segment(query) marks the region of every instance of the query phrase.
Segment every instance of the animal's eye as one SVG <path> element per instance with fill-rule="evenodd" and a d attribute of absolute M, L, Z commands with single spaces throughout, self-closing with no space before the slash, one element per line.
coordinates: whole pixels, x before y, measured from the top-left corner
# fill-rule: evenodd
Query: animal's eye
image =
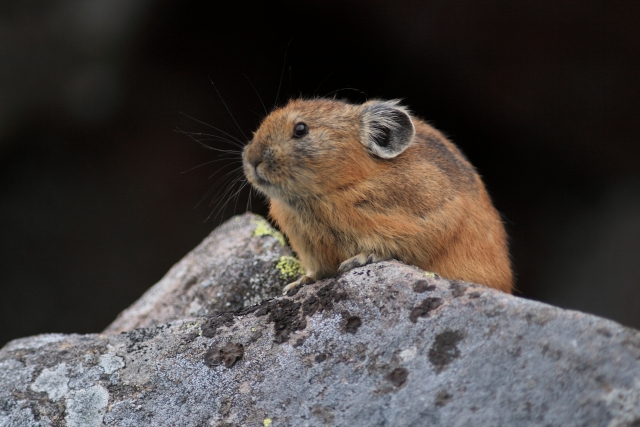
<path fill-rule="evenodd" d="M 295 138 L 301 138 L 308 134 L 309 130 L 307 125 L 305 123 L 299 122 L 301 123 L 297 123 L 294 127 L 293 136 Z"/>

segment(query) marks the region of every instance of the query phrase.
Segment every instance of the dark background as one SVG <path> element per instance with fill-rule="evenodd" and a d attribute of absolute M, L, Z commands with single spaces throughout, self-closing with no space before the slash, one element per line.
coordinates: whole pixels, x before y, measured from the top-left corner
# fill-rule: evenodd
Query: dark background
<path fill-rule="evenodd" d="M 605 316 L 631 326 L 640 327 L 640 52 L 640 2 L 543 0 L 338 1 L 294 1 L 246 2 L 111 0 L 13 0 L 0 3 L 0 345 L 12 338 L 45 332 L 99 332 L 224 219 L 234 214 L 234 201 L 216 215 L 210 198 L 193 208 L 208 189 L 229 189 L 230 182 L 218 180 L 235 166 L 212 163 L 186 173 L 181 172 L 219 157 L 175 130 L 206 132 L 213 130 L 181 112 L 241 138 L 209 79 L 213 81 L 246 134 L 255 129 L 264 110 L 249 80 L 270 109 L 274 104 L 281 79 L 280 102 L 291 96 L 333 95 L 359 102 L 369 97 L 400 98 L 417 114 L 448 134 L 476 165 L 507 223 L 521 296 Z M 235 213 L 246 210 L 248 189 L 240 193 Z M 264 202 L 255 198 L 252 210 L 265 214 Z"/>

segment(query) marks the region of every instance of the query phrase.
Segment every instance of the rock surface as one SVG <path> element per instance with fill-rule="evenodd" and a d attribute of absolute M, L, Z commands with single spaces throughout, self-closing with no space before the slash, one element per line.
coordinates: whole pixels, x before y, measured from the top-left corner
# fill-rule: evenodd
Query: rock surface
<path fill-rule="evenodd" d="M 100 335 L 43 335 L 11 341 L 0 352 L 0 426 L 316 426 L 631 426 L 640 425 L 640 333 L 607 320 L 506 295 L 478 285 L 446 280 L 396 261 L 374 264 L 304 287 L 294 295 L 276 298 L 287 272 L 295 269 L 277 235 L 255 216 L 247 215 L 233 219 L 218 229 Z"/>
<path fill-rule="evenodd" d="M 216 229 L 197 247 L 172 268 L 161 281 L 147 291 L 137 302 L 122 312 L 104 332 L 111 333 L 126 331 L 136 328 L 153 326 L 188 317 L 207 315 L 214 312 L 234 310 L 257 303 L 280 294 L 283 286 L 297 278 L 297 273 L 292 271 L 288 261 L 293 260 L 291 251 L 285 243 L 284 237 L 263 218 L 252 214 L 245 214 L 231 219 Z"/>

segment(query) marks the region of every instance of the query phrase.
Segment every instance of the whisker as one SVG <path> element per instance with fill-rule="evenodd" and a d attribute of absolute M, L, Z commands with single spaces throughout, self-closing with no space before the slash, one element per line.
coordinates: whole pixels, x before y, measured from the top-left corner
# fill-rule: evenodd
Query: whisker
<path fill-rule="evenodd" d="M 225 178 L 233 172 L 238 170 L 242 168 L 239 167 L 236 167 L 231 171 L 224 175 L 221 179 Z M 207 178 L 207 179 L 211 179 L 217 173 L 224 168 L 225 167 L 223 167 Z M 233 162 L 230 162 L 229 165 L 237 163 L 241 163 L 241 161 L 237 161 Z"/>
<path fill-rule="evenodd" d="M 349 87 L 345 87 L 345 88 L 338 89 L 328 93 L 322 97 L 327 97 L 332 94 L 336 93 L 340 91 L 346 90 L 350 90 L 355 91 L 365 96 L 366 97 L 368 97 L 368 95 L 364 92 L 360 90 L 353 88 Z"/>
<path fill-rule="evenodd" d="M 210 81 L 222 103 L 227 111 L 229 115 L 239 131 L 241 136 L 245 138 L 246 139 L 248 139 L 238 124 L 223 98 L 220 93 L 212 79 L 209 77 Z"/>
<path fill-rule="evenodd" d="M 265 114 L 265 116 L 268 115 L 268 112 L 264 103 L 257 90 L 247 75 L 248 74 L 243 73 L 243 74 L 251 86 L 254 90 L 260 101 L 263 107 Z"/>
<path fill-rule="evenodd" d="M 211 146 L 200 141 L 194 139 L 195 142 L 203 148 L 209 150 L 222 154 L 217 154 L 217 157 L 222 158 L 234 158 L 232 157 L 242 158 L 242 154 L 243 155 L 241 151 L 229 150 L 219 149 Z M 224 156 L 232 156 L 230 157 L 222 157 Z"/>
<path fill-rule="evenodd" d="M 333 73 L 329 73 L 318 85 L 314 91 L 312 92 L 314 97 L 315 97 L 318 91 L 322 85 L 327 79 L 333 75 Z"/>
<path fill-rule="evenodd" d="M 181 112 L 179 113 L 197 122 L 214 129 L 222 133 L 231 138 L 235 141 L 240 144 L 240 148 L 244 148 L 244 143 L 240 140 L 234 136 L 229 134 L 229 133 L 222 131 L 222 130 L 207 123 L 190 116 L 185 113 Z"/>
<path fill-rule="evenodd" d="M 242 150 L 231 150 L 216 148 L 202 142 L 203 141 L 207 141 L 211 140 L 216 141 L 218 140 L 213 136 L 215 138 L 210 138 L 200 139 L 196 138 L 191 134 L 187 132 L 182 131 L 179 129 L 174 131 L 181 133 L 187 136 L 200 145 L 204 148 L 224 153 L 229 153 L 242 154 Z"/>
<path fill-rule="evenodd" d="M 241 155 L 241 151 L 219 149 L 211 146 L 204 143 L 199 140 L 195 141 L 204 148 L 210 150 L 222 153 L 224 153 L 220 155 Z"/>
<path fill-rule="evenodd" d="M 239 146 L 236 142 L 223 137 L 222 136 L 205 133 L 199 132 L 194 132 L 182 131 L 181 129 L 177 128 L 173 132 L 181 133 L 188 136 L 204 136 L 214 138 L 218 141 L 225 142 L 229 143 L 239 148 L 244 148 L 244 146 Z"/>
<path fill-rule="evenodd" d="M 249 193 L 246 208 L 245 206 L 245 211 L 247 212 L 251 211 L 251 199 L 252 187 L 250 184 L 249 189 Z"/>
<path fill-rule="evenodd" d="M 233 191 L 233 185 L 238 181 L 235 181 L 225 187 L 224 191 L 221 194 L 217 193 L 216 194 L 211 201 L 208 206 L 210 207 L 213 206 L 213 208 L 212 213 L 208 217 L 212 216 L 216 209 L 222 202 L 231 191 Z M 215 203 L 217 199 L 218 201 L 219 202 Z"/>
<path fill-rule="evenodd" d="M 219 198 L 219 201 L 215 205 L 212 210 L 212 211 L 205 221 L 215 215 L 218 215 L 221 211 L 227 204 L 230 199 L 226 197 L 228 196 L 233 190 L 233 188 L 237 182 L 238 183 L 241 177 L 236 177 L 226 188 L 225 190 Z M 216 194 L 213 199 L 209 206 L 212 206 L 216 198 L 219 196 Z M 221 204 L 225 198 L 228 200 L 221 206 Z M 217 209 L 220 207 L 222 209 Z"/>
<path fill-rule="evenodd" d="M 235 194 L 233 197 L 235 196 L 235 202 L 233 212 L 234 216 L 236 211 L 239 198 L 240 194 L 243 189 L 247 186 L 248 183 L 245 179 L 245 182 L 243 183 Z"/>
<path fill-rule="evenodd" d="M 216 210 L 215 216 L 216 216 L 223 212 L 226 208 L 229 202 L 235 198 L 236 198 L 236 200 L 232 214 L 235 214 L 237 207 L 237 202 L 241 191 L 245 188 L 248 183 L 245 179 L 244 181 L 245 181 L 235 193 L 228 195 L 226 202 Z M 241 179 L 237 179 L 232 185 L 232 186 L 243 180 L 240 176 Z"/>
<path fill-rule="evenodd" d="M 228 173 L 220 179 L 220 180 L 210 187 L 194 207 L 195 210 L 217 187 L 218 192 L 225 186 L 220 184 L 225 182 L 226 178 L 229 173 Z M 224 170 L 227 165 L 225 165 L 212 174 L 208 179 L 212 178 L 214 176 Z M 239 167 L 235 167 L 231 172 L 236 171 L 240 169 Z"/>
<path fill-rule="evenodd" d="M 217 142 L 221 142 L 220 140 L 213 138 L 207 138 L 199 139 L 193 138 L 196 142 L 203 146 L 203 148 L 211 149 L 211 150 L 223 152 L 236 153 L 241 154 L 243 150 L 235 149 L 223 149 L 215 147 L 210 146 L 212 145 L 205 144 L 205 142 L 211 142 L 209 141 Z"/>
<path fill-rule="evenodd" d="M 213 192 L 216 187 L 216 185 L 215 184 L 210 187 L 196 204 L 193 209 L 197 209 L 200 204 Z"/>
<path fill-rule="evenodd" d="M 229 192 L 233 191 L 233 186 L 243 179 L 243 175 L 239 174 L 234 177 L 230 177 L 231 181 L 226 188 L 226 190 L 223 194 L 231 193 Z M 213 199 L 211 205 L 209 206 L 213 205 Z"/>
<path fill-rule="evenodd" d="M 289 69 L 289 98 L 291 98 L 292 92 L 292 67 L 290 64 Z"/>
<path fill-rule="evenodd" d="M 280 90 L 282 83 L 282 81 L 286 64 L 286 59 L 289 47 L 291 43 L 292 39 L 290 39 L 287 45 L 284 56 L 283 65 L 281 75 L 277 92 L 274 107 L 276 107 L 278 103 Z"/>
<path fill-rule="evenodd" d="M 240 154 L 243 152 L 239 150 L 229 150 L 219 149 L 215 147 L 212 147 L 206 144 L 203 142 L 216 141 L 216 142 L 220 141 L 214 138 L 206 138 L 204 139 L 197 139 L 196 141 L 207 148 L 214 150 L 219 151 L 226 153 L 233 153 Z"/>
<path fill-rule="evenodd" d="M 220 158 L 222 159 L 218 159 L 210 161 L 203 163 L 191 168 L 184 171 L 179 174 L 184 174 L 201 167 L 206 165 L 222 161 L 228 161 L 231 159 L 227 158 Z M 238 163 L 236 162 L 232 162 L 228 164 Z"/>
<path fill-rule="evenodd" d="M 218 191 L 216 191 L 209 204 L 210 207 L 214 205 L 214 210 L 222 203 L 230 192 L 232 192 L 235 185 L 243 176 L 231 176 L 227 178 L 217 182 L 218 186 L 222 181 L 225 185 L 220 185 Z M 218 201 L 216 204 L 216 199 Z"/>

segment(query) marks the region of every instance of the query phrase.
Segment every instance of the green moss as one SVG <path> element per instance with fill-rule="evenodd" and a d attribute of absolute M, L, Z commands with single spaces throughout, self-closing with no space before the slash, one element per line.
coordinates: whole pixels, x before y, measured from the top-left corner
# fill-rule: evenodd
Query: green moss
<path fill-rule="evenodd" d="M 305 272 L 299 260 L 294 257 L 290 256 L 281 256 L 276 267 L 280 272 L 280 278 L 288 280 L 294 279 L 301 275 L 305 273 Z"/>
<path fill-rule="evenodd" d="M 254 237 L 271 236 L 278 240 L 283 247 L 287 244 L 283 235 L 272 227 L 266 220 L 258 219 L 253 221 L 256 225 L 253 234 Z"/>
<path fill-rule="evenodd" d="M 425 275 L 428 277 L 434 277 L 436 276 L 435 273 L 431 272 L 425 272 Z"/>

